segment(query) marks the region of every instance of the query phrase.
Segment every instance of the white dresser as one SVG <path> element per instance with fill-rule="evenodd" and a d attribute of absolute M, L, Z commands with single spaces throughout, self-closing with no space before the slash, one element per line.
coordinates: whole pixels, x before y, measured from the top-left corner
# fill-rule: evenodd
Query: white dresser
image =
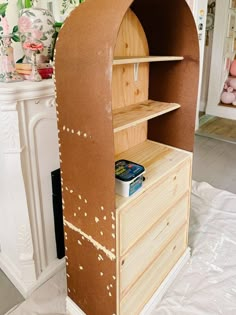
<path fill-rule="evenodd" d="M 52 201 L 51 172 L 59 167 L 59 158 L 56 113 L 54 97 L 54 86 L 52 80 L 44 80 L 40 82 L 32 82 L 26 81 L 14 83 L 0 83 L 0 90 L 0 220 L 0 267 L 19 290 L 25 297 L 60 268 L 64 266 L 64 259 L 57 260 Z"/>

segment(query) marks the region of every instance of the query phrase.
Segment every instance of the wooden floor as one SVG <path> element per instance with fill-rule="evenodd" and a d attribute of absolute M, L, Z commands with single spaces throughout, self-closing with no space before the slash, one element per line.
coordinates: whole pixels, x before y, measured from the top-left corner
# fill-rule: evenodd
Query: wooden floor
<path fill-rule="evenodd" d="M 236 143 L 231 143 L 210 138 L 196 135 L 195 138 L 195 142 L 193 164 L 193 179 L 200 182 L 204 181 L 219 189 L 227 190 L 236 194 Z"/>
<path fill-rule="evenodd" d="M 214 139 L 218 139 L 230 142 L 236 143 L 236 121 L 234 120 L 226 119 L 212 116 L 208 115 L 201 116 L 199 129 L 196 132 L 197 135 L 200 135 L 209 137 Z"/>

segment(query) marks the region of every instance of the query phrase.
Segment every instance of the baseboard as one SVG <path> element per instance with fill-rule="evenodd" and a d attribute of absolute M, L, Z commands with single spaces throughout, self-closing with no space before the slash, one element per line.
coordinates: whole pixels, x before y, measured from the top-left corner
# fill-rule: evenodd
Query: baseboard
<path fill-rule="evenodd" d="M 21 277 L 19 270 L 16 269 L 7 256 L 2 253 L 0 253 L 0 268 L 6 275 L 13 284 L 17 289 L 23 296 L 25 298 L 29 297 L 32 293 L 34 291 L 45 282 L 53 276 L 60 270 L 65 267 L 65 259 L 55 259 L 55 261 L 50 264 L 40 275 L 33 285 L 28 286 L 24 284 L 24 282 L 22 278 Z"/>
<path fill-rule="evenodd" d="M 169 274 L 157 290 L 143 309 L 140 314 L 141 315 L 149 315 L 158 304 L 161 300 L 167 291 L 170 286 L 173 282 L 181 270 L 190 258 L 190 248 L 188 247 L 185 252 L 178 261 Z"/>
<path fill-rule="evenodd" d="M 77 306 L 68 296 L 66 299 L 66 315 L 87 315 L 78 307 L 80 306 Z"/>

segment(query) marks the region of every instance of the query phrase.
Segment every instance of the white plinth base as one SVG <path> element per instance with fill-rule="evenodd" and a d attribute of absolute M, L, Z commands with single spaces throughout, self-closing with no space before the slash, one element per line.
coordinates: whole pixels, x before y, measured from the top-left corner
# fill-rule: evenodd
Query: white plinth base
<path fill-rule="evenodd" d="M 182 256 L 178 261 L 166 278 L 162 283 L 158 289 L 143 309 L 140 314 L 141 315 L 149 315 L 161 300 L 167 291 L 168 289 L 174 281 L 178 274 L 190 258 L 190 248 L 188 247 L 185 252 Z"/>
<path fill-rule="evenodd" d="M 178 261 L 169 274 L 155 293 L 143 309 L 140 314 L 141 315 L 148 315 L 156 306 L 161 300 L 167 291 L 170 286 L 173 282 L 177 276 L 178 274 L 190 258 L 190 248 L 188 247 L 185 252 L 182 256 Z M 87 315 L 68 297 L 67 296 L 66 303 L 66 310 L 67 310 L 66 314 L 69 315 Z"/>
<path fill-rule="evenodd" d="M 28 298 L 32 293 L 33 292 L 45 282 L 53 276 L 60 270 L 65 267 L 65 259 L 57 259 L 48 266 L 40 275 L 37 280 L 33 279 L 29 283 L 25 283 L 21 277 L 20 278 L 19 270 L 15 268 L 15 267 L 8 258 L 1 253 L 0 254 L 0 269 L 6 274 L 9 279 L 23 296 L 24 298 Z"/>
<path fill-rule="evenodd" d="M 79 307 L 79 306 L 74 303 L 68 296 L 66 299 L 66 315 L 86 315 Z"/>

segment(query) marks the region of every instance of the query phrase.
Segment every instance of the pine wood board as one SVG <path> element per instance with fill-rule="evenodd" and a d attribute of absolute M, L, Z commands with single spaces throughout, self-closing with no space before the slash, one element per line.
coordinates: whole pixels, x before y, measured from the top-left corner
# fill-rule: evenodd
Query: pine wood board
<path fill-rule="evenodd" d="M 121 315 L 128 315 L 132 314 L 136 315 L 139 314 L 142 309 L 171 270 L 175 264 L 184 252 L 186 248 L 185 241 L 185 236 L 187 232 L 186 226 L 183 226 L 178 233 L 170 242 L 157 259 L 153 262 L 142 276 L 136 282 L 121 301 Z"/>
<path fill-rule="evenodd" d="M 185 193 L 184 197 L 177 201 L 171 208 L 166 211 L 162 217 L 158 221 L 154 223 L 150 229 L 137 243 L 126 255 L 120 258 L 120 288 L 123 297 L 134 283 L 145 271 L 150 263 L 155 260 L 160 253 L 166 246 L 173 237 L 187 221 L 188 213 L 188 207 L 189 193 Z M 137 261 L 139 262 L 137 265 Z"/>
<path fill-rule="evenodd" d="M 179 61 L 184 59 L 184 57 L 182 56 L 129 56 L 131 57 L 116 56 L 113 61 L 113 65 L 120 65 L 129 64 L 140 63 L 153 62 L 172 61 Z"/>
<path fill-rule="evenodd" d="M 140 164 L 144 166 L 146 171 L 144 177 L 145 175 L 146 180 L 144 181 L 142 189 L 132 196 L 128 197 L 123 197 L 119 195 L 116 195 L 116 208 L 118 212 L 121 209 L 126 206 L 138 197 L 142 192 L 146 190 L 150 187 L 156 182 L 162 178 L 172 170 L 179 166 L 183 162 L 191 159 L 192 155 L 191 153 L 158 143 L 153 141 L 148 140 L 116 156 L 114 160 L 126 159 Z"/>
<path fill-rule="evenodd" d="M 149 64 L 146 63 L 139 66 L 139 74 L 136 82 L 134 79 L 134 68 L 132 64 L 122 65 L 113 67 L 112 80 L 112 108 L 114 109 L 128 105 L 137 103 L 148 99 L 149 73 Z M 149 55 L 149 50 L 146 35 L 140 22 L 134 13 L 129 9 L 125 15 L 121 24 L 118 35 L 114 52 L 114 59 L 118 56 L 125 58 L 128 56 L 136 55 L 145 56 Z"/>
<path fill-rule="evenodd" d="M 134 146 L 135 146 L 147 140 L 147 120 L 146 122 L 140 123 L 139 126 L 133 126 L 120 131 L 121 132 L 114 133 L 114 138 L 115 154 L 117 155 L 123 152 L 128 150 Z"/>
<path fill-rule="evenodd" d="M 120 247 L 120 255 L 124 255 L 142 238 L 145 233 L 149 231 L 150 227 L 165 214 L 167 210 L 174 206 L 181 196 L 188 191 L 190 167 L 190 163 L 182 163 L 179 167 L 172 171 L 167 175 L 161 181 L 157 181 L 154 185 L 147 190 L 142 192 L 136 199 L 126 207 L 122 209 L 119 213 Z"/>
<path fill-rule="evenodd" d="M 142 102 L 117 109 L 113 110 L 113 127 L 115 133 L 131 126 L 134 126 L 140 123 L 169 112 L 174 110 L 180 108 L 180 104 L 172 103 L 161 102 L 150 100 Z"/>

